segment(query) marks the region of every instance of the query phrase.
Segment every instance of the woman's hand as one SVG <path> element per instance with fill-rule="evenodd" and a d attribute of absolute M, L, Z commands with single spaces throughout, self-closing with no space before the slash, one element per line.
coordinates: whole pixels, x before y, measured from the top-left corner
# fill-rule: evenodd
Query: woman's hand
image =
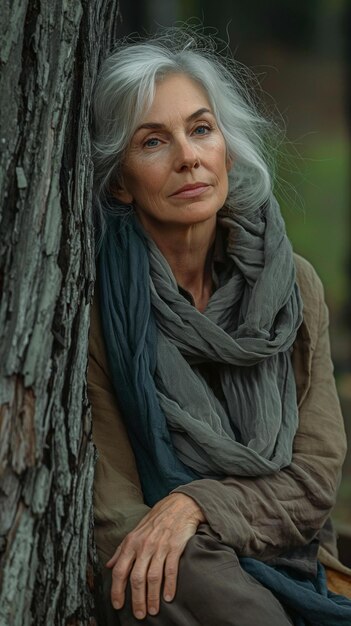
<path fill-rule="evenodd" d="M 188 496 L 180 493 L 174 493 L 163 499 L 155 505 L 132 532 L 128 534 L 120 545 L 111 559 L 105 564 L 112 569 L 112 584 L 111 597 L 114 608 L 118 609 L 123 606 L 125 599 L 125 590 L 129 575 L 131 584 L 133 613 L 137 619 L 143 619 L 147 612 L 155 616 L 159 610 L 161 586 L 164 578 L 163 598 L 166 602 L 174 599 L 176 588 L 179 560 L 189 539 L 195 534 L 199 524 L 205 521 L 205 517 L 196 502 Z"/>

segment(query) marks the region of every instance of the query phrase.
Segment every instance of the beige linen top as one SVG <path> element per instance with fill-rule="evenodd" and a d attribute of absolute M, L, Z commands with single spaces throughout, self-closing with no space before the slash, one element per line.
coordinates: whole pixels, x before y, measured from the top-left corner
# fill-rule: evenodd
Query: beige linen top
<path fill-rule="evenodd" d="M 296 255 L 297 278 L 304 306 L 304 319 L 296 339 L 292 356 L 297 389 L 299 412 L 299 426 L 294 441 L 292 462 L 289 466 L 272 475 L 248 478 L 231 476 L 221 480 L 206 479 L 196 480 L 175 490 L 191 496 L 201 508 L 209 525 L 224 543 L 234 548 L 240 556 L 270 558 L 309 542 L 324 525 L 334 504 L 346 450 L 346 437 L 333 375 L 328 333 L 328 316 L 321 283 L 312 266 L 305 260 Z M 110 558 L 125 535 L 133 529 L 149 509 L 144 503 L 134 456 L 120 413 L 110 377 L 100 322 L 97 293 L 92 309 L 89 351 L 88 391 L 93 413 L 93 438 L 98 451 L 94 483 L 95 535 L 99 556 L 103 562 Z M 330 545 L 322 545 L 318 554 L 323 563 L 347 573 L 349 569 L 342 567 Z"/>

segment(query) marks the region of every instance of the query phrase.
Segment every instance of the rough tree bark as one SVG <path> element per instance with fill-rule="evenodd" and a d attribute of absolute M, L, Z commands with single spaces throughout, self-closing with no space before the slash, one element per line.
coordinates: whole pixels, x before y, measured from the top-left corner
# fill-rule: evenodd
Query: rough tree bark
<path fill-rule="evenodd" d="M 0 542 L 1 564 L 0 593 L 0 626 L 53 626 L 94 624 L 93 605 L 89 581 L 92 572 L 91 537 L 92 482 L 94 451 L 90 436 L 91 425 L 86 393 L 87 336 L 94 271 L 91 212 L 92 173 L 88 127 L 91 93 L 99 58 L 116 34 L 118 0 L 5 0 L 1 5 L 0 28 L 0 146 L 1 150 L 0 193 L 0 280 L 1 292 L 0 315 Z"/>

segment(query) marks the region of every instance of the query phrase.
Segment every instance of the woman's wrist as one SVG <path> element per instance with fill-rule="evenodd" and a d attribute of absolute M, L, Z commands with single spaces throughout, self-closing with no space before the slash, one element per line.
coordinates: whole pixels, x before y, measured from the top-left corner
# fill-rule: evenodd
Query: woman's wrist
<path fill-rule="evenodd" d="M 205 523 L 206 519 L 204 514 L 201 508 L 195 500 L 190 496 L 181 492 L 171 492 L 169 496 L 176 496 L 181 503 L 182 499 L 186 507 L 190 517 L 199 523 Z"/>

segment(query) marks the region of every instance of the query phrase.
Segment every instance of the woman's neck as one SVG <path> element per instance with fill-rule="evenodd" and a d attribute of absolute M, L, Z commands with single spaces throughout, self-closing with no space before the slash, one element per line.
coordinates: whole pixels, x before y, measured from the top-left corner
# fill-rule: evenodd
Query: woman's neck
<path fill-rule="evenodd" d="M 148 232 L 168 262 L 179 286 L 189 292 L 193 298 L 197 309 L 201 311 L 205 309 L 213 289 L 212 281 L 211 262 L 209 252 L 214 243 L 216 228 L 216 216 L 210 220 L 188 226 L 167 225 L 164 229 L 150 227 L 150 223 L 146 224 Z"/>

